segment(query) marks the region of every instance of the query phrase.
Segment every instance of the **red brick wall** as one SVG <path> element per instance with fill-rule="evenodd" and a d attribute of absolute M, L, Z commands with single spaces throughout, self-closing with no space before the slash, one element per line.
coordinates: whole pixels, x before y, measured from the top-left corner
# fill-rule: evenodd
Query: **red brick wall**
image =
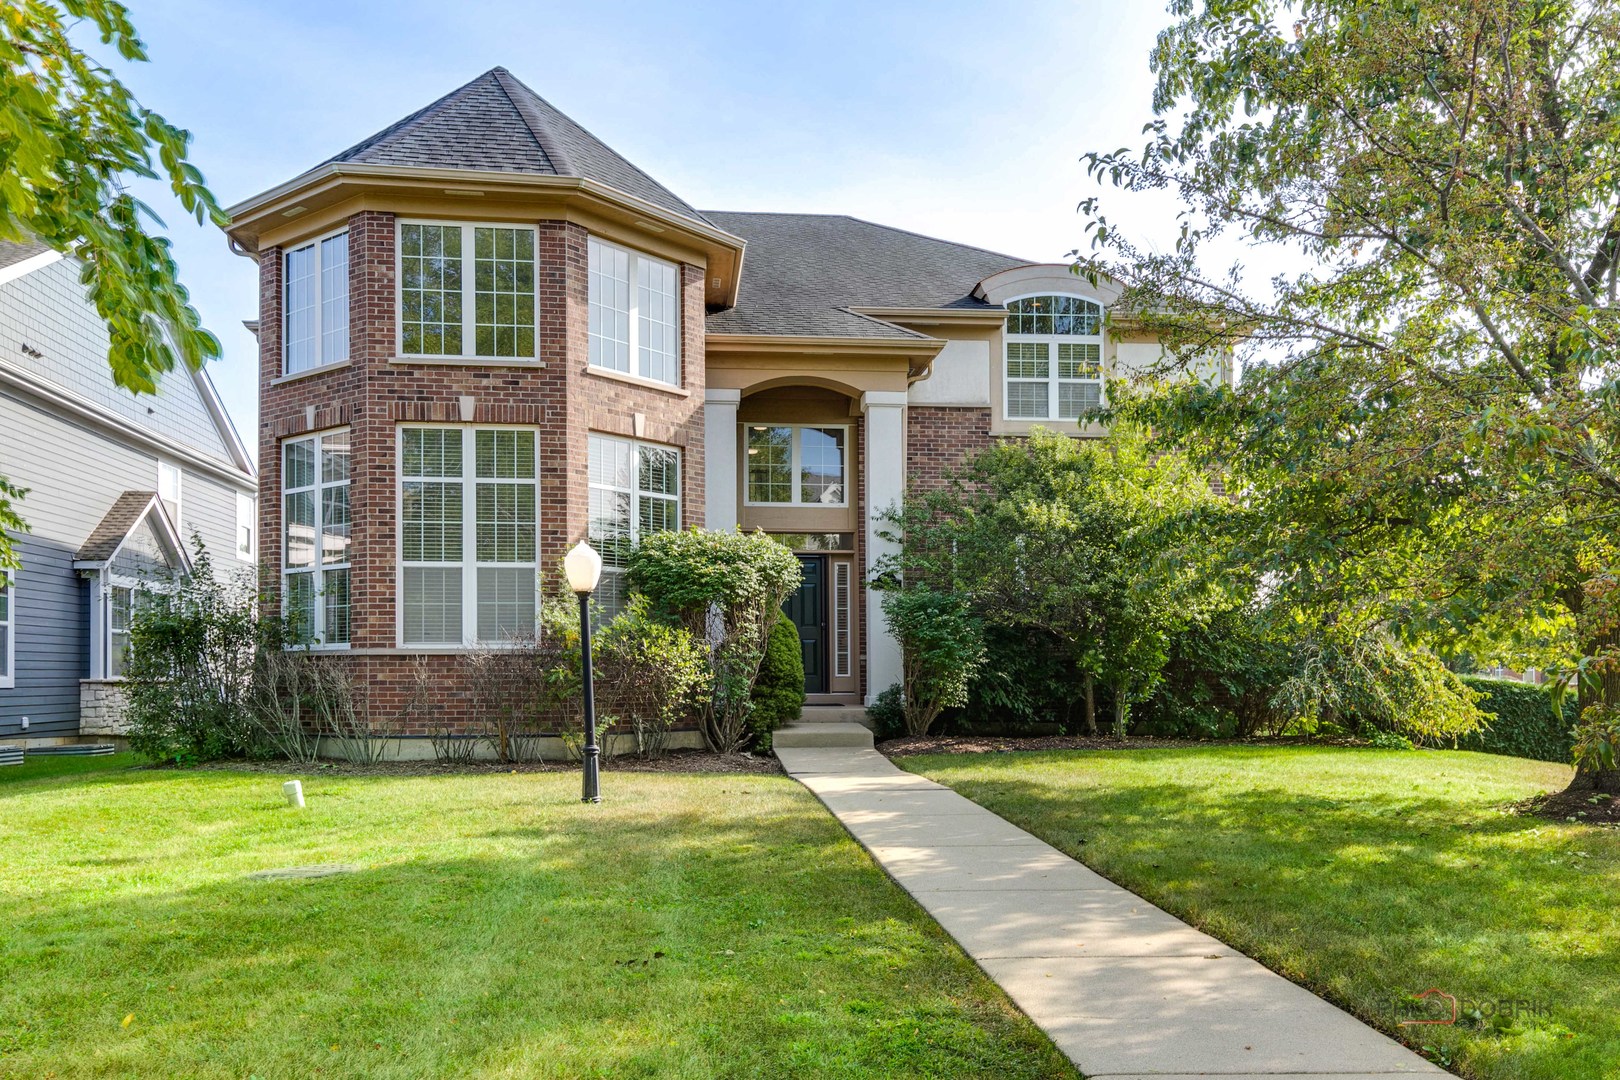
<path fill-rule="evenodd" d="M 265 250 L 260 262 L 261 472 L 260 526 L 262 571 L 271 582 L 278 581 L 281 558 L 280 444 L 287 437 L 347 425 L 353 453 L 350 493 L 353 520 L 351 546 L 352 661 L 364 673 L 371 709 L 380 721 L 398 714 L 418 650 L 397 650 L 397 425 L 402 421 L 462 423 L 460 398 L 474 397 L 473 423 L 537 427 L 539 453 L 539 565 L 550 586 L 562 554 L 586 532 L 589 430 L 634 437 L 640 413 L 642 439 L 682 447 L 682 518 L 685 525 L 703 522 L 704 274 L 700 266 L 683 266 L 682 393 L 669 392 L 588 372 L 587 233 L 567 222 L 538 221 L 537 334 L 540 366 L 393 363 L 397 344 L 395 215 L 367 210 L 350 218 L 350 363 L 345 367 L 281 382 L 282 259 L 280 249 Z M 475 721 L 453 657 L 433 657 L 445 719 L 468 727 Z"/>
<path fill-rule="evenodd" d="M 909 490 L 926 491 L 943 486 L 948 473 L 960 466 L 969 455 L 991 445 L 992 409 L 911 405 L 907 409 L 907 482 Z"/>

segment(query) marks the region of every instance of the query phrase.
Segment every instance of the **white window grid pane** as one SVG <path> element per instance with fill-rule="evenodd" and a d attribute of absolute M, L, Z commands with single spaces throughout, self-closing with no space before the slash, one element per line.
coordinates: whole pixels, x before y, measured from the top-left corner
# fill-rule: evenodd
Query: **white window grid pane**
<path fill-rule="evenodd" d="M 589 361 L 590 365 L 625 373 L 631 371 L 629 252 L 594 239 L 588 240 L 588 261 Z"/>
<path fill-rule="evenodd" d="M 348 568 L 326 570 L 323 576 L 322 632 L 319 639 L 325 644 L 347 644 L 351 638 L 351 611 L 349 587 L 350 576 Z"/>
<path fill-rule="evenodd" d="M 638 486 L 644 492 L 672 496 L 678 494 L 679 454 L 673 450 L 643 445 L 638 447 Z"/>
<path fill-rule="evenodd" d="M 627 564 L 629 552 L 633 542 L 632 524 L 632 497 L 629 491 L 592 486 L 589 495 L 588 537 L 603 559 L 605 566 L 622 568 Z"/>
<path fill-rule="evenodd" d="M 352 517 L 349 494 L 350 444 L 348 431 L 335 431 L 287 442 L 283 446 L 283 517 L 284 615 L 289 619 L 295 638 L 325 644 L 348 644 L 350 636 L 348 557 L 351 543 Z"/>
<path fill-rule="evenodd" d="M 284 371 L 291 374 L 316 366 L 318 345 L 316 338 L 316 307 L 318 291 L 315 244 L 286 252 L 284 260 Z"/>
<path fill-rule="evenodd" d="M 463 530 L 463 508 L 462 485 L 459 481 L 408 481 L 403 482 L 401 524 L 403 558 L 409 562 L 438 563 L 460 563 L 462 556 Z"/>
<path fill-rule="evenodd" d="M 588 537 L 602 555 L 606 568 L 621 569 L 627 565 L 631 549 L 641 538 L 654 532 L 679 529 L 679 451 L 602 436 L 590 437 L 590 499 Z M 633 488 L 630 467 L 633 460 L 636 469 Z"/>
<path fill-rule="evenodd" d="M 348 233 L 344 232 L 323 240 L 320 246 L 320 271 L 321 293 L 320 321 L 321 337 L 321 363 L 334 363 L 349 359 Z"/>
<path fill-rule="evenodd" d="M 672 384 L 679 384 L 678 270 L 673 265 L 644 256 L 638 256 L 638 322 L 641 374 L 648 378 Z"/>
<path fill-rule="evenodd" d="M 479 562 L 520 563 L 534 563 L 536 559 L 536 496 L 534 483 L 503 483 L 479 482 L 476 486 L 476 557 Z"/>
<path fill-rule="evenodd" d="M 1047 418 L 1049 406 L 1048 382 L 1022 382 L 1009 380 L 1007 387 L 1007 414 L 1010 418 L 1021 419 L 1042 419 Z"/>
<path fill-rule="evenodd" d="M 524 567 L 480 567 L 477 572 L 477 636 L 481 641 L 496 642 L 532 636 L 535 628 L 536 604 L 536 578 L 534 566 Z"/>
<path fill-rule="evenodd" d="M 799 461 L 798 472 L 800 484 L 799 502 L 809 504 L 838 505 L 844 504 L 844 453 L 845 431 L 840 428 L 803 428 L 798 430 L 799 448 Z"/>
<path fill-rule="evenodd" d="M 535 437 L 533 430 L 477 430 L 475 434 L 475 475 L 480 479 L 534 479 L 536 474 Z"/>
<path fill-rule="evenodd" d="M 534 233 L 529 228 L 473 227 L 474 273 L 474 355 L 496 357 L 533 357 L 535 353 L 535 290 Z"/>
<path fill-rule="evenodd" d="M 402 352 L 415 355 L 459 355 L 463 352 L 462 331 L 462 228 L 452 225 L 403 224 L 400 233 L 401 310 L 400 315 Z"/>
<path fill-rule="evenodd" d="M 289 572 L 285 577 L 283 614 L 289 624 L 289 630 L 294 641 L 309 641 L 315 637 L 314 614 L 315 580 L 315 572 Z"/>
<path fill-rule="evenodd" d="M 458 480 L 463 476 L 462 453 L 462 431 L 458 428 L 406 428 L 403 434 L 403 476 L 411 478 L 445 478 Z"/>
<path fill-rule="evenodd" d="M 462 571 L 460 567 L 406 567 L 403 572 L 404 612 L 404 640 L 407 645 L 459 645 L 463 643 L 462 624 Z"/>
<path fill-rule="evenodd" d="M 791 503 L 793 496 L 793 431 L 792 427 L 756 425 L 746 425 L 747 501 L 755 503 Z"/>
<path fill-rule="evenodd" d="M 1101 384 L 1097 382 L 1059 382 L 1059 417 L 1063 419 L 1078 419 L 1087 414 L 1097 411 L 1101 405 Z"/>
<path fill-rule="evenodd" d="M 1098 379 L 1101 374 L 1101 348 L 1099 343 L 1082 343 L 1060 342 L 1058 346 L 1058 376 L 1062 379 Z"/>

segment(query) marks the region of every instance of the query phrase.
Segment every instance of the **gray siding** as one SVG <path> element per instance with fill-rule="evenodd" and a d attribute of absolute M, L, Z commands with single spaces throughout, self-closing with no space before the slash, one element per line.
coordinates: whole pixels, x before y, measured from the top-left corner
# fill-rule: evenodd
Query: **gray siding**
<path fill-rule="evenodd" d="M 85 297 L 76 261 L 66 258 L 0 286 L 0 355 L 12 364 L 138 425 L 163 435 L 229 465 L 230 453 L 195 384 L 183 371 L 173 371 L 159 380 L 158 394 L 138 396 L 115 385 L 106 359 L 109 339 L 105 325 Z M 23 344 L 41 356 L 22 351 Z"/>
<path fill-rule="evenodd" d="M 63 416 L 44 403 L 0 388 L 0 473 L 30 491 L 18 508 L 32 530 L 17 539 L 23 562 L 15 590 L 16 687 L 0 690 L 0 738 L 19 736 L 21 717 L 30 717 L 29 736 L 77 735 L 79 680 L 89 675 L 88 585 L 72 569 L 73 556 L 122 491 L 156 489 L 158 456 L 89 424 Z M 182 472 L 182 528 L 187 537 L 197 532 L 222 571 L 247 566 L 235 560 L 235 487 L 180 461 Z"/>

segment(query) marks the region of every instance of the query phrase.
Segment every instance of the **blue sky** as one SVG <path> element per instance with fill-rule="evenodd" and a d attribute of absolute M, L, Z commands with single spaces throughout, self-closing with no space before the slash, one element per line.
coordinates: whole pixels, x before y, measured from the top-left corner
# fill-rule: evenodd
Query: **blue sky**
<path fill-rule="evenodd" d="M 1159 2 L 1019 0 L 1014 4 L 943 2 L 736 3 L 444 2 L 345 3 L 128 0 L 152 62 L 119 69 L 143 102 L 195 133 L 194 156 L 224 206 L 280 183 L 491 68 L 502 66 L 698 208 L 844 213 L 1037 260 L 1058 260 L 1083 242 L 1079 201 L 1094 192 L 1078 159 L 1087 150 L 1139 145 L 1150 110 L 1149 48 L 1167 18 Z M 250 448 L 256 445 L 256 345 L 240 323 L 257 315 L 256 273 L 251 261 L 231 255 L 217 229 L 196 227 L 157 190 L 142 190 L 165 216 L 193 300 L 225 349 L 211 373 Z M 1170 243 L 1175 209 L 1161 199 L 1109 194 L 1106 211 L 1137 239 Z"/>

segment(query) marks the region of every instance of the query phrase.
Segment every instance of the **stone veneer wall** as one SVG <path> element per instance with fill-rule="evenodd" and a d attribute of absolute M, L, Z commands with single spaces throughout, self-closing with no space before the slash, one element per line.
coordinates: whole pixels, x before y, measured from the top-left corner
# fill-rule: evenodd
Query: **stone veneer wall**
<path fill-rule="evenodd" d="M 121 680 L 87 680 L 80 680 L 80 717 L 79 730 L 81 735 L 110 736 L 123 736 L 128 734 L 128 725 L 124 718 L 124 712 L 126 701 Z"/>

